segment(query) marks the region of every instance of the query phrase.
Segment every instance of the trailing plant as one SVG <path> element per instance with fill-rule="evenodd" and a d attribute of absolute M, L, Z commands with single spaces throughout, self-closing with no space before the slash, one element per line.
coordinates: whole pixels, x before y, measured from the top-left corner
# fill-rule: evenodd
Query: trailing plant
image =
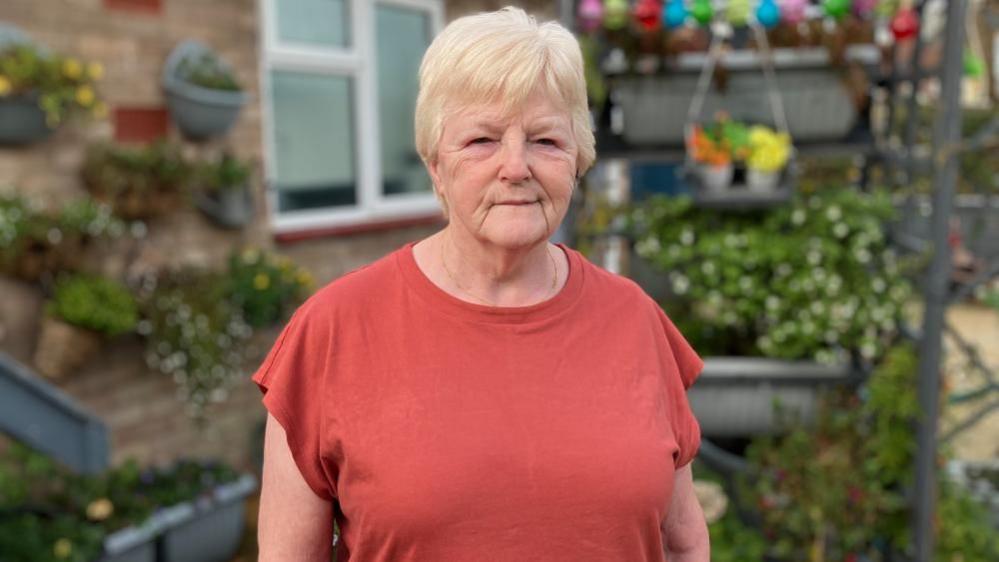
<path fill-rule="evenodd" d="M 243 190 L 248 189 L 251 172 L 250 164 L 241 160 L 226 152 L 217 160 L 204 162 L 198 165 L 195 176 L 198 183 L 198 187 L 209 193 L 216 193 L 230 189 Z"/>
<path fill-rule="evenodd" d="M 225 401 L 231 386 L 242 380 L 243 344 L 253 331 L 244 320 L 240 307 L 227 297 L 229 286 L 223 274 L 192 270 L 187 270 L 166 275 L 147 288 L 139 298 L 143 317 L 136 330 L 147 338 L 145 358 L 149 367 L 173 378 L 178 386 L 178 397 L 186 402 L 192 415 L 199 419 L 208 404 Z"/>
<path fill-rule="evenodd" d="M 128 147 L 105 144 L 93 145 L 88 151 L 82 170 L 82 177 L 87 188 L 95 198 L 109 203 L 117 215 L 130 219 L 147 218 L 164 214 L 178 208 L 185 199 L 193 168 L 181 154 L 179 146 L 165 141 L 159 141 L 145 147 Z"/>
<path fill-rule="evenodd" d="M 120 283 L 104 278 L 88 276 L 71 276 L 59 280 L 55 288 L 53 298 L 47 305 L 46 310 L 51 316 L 58 318 L 69 324 L 98 332 L 110 336 L 114 336 L 131 331 L 135 327 L 138 317 L 136 301 L 129 289 Z"/>
<path fill-rule="evenodd" d="M 18 276 L 30 280 L 36 280 L 44 274 L 78 270 L 82 266 L 83 250 L 94 240 L 117 238 L 125 232 L 125 224 L 112 216 L 110 208 L 89 198 L 76 200 L 56 209 L 47 209 L 37 202 L 16 194 L 0 194 L 0 272 Z"/>
<path fill-rule="evenodd" d="M 312 276 L 304 269 L 295 265 L 289 258 L 250 248 L 229 256 L 228 293 L 233 302 L 240 308 L 247 322 L 254 327 L 261 327 L 275 324 L 284 320 L 292 308 L 304 301 L 314 287 Z"/>
<path fill-rule="evenodd" d="M 231 72 L 216 55 L 210 52 L 206 52 L 196 56 L 191 56 L 183 59 L 177 67 L 179 77 L 192 84 L 209 89 L 229 91 L 238 91 L 242 89 Z"/>
<path fill-rule="evenodd" d="M 76 113 L 102 118 L 107 115 L 107 106 L 99 99 L 94 84 L 104 75 L 103 67 L 97 62 L 87 63 L 75 58 L 48 53 L 31 44 L 15 43 L 0 49 L 0 99 L 25 96 L 31 98 L 37 96 L 37 104 L 45 113 L 47 125 L 53 128 L 61 123 L 68 115 Z"/>
<path fill-rule="evenodd" d="M 904 304 L 913 290 L 904 275 L 914 264 L 899 258 L 886 239 L 883 228 L 895 212 L 886 193 L 864 194 L 848 189 L 828 189 L 809 195 L 799 194 L 789 206 L 761 212 L 720 214 L 695 208 L 690 198 L 651 198 L 626 213 L 637 254 L 667 276 L 674 296 L 667 305 L 694 346 L 704 354 L 762 356 L 838 363 L 853 351 L 867 359 L 879 357 L 897 328 Z"/>

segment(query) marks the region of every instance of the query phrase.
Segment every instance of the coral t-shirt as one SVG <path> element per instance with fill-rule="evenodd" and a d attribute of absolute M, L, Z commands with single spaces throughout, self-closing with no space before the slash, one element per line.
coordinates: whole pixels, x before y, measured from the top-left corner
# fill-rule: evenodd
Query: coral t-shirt
<path fill-rule="evenodd" d="M 704 365 L 660 307 L 631 281 L 596 267 L 575 251 L 560 245 L 570 260 L 567 284 L 551 299 L 528 307 L 487 307 L 458 300 L 432 283 L 418 267 L 410 244 L 327 285 L 297 310 L 253 379 L 265 393 L 263 403 L 285 429 L 292 454 L 306 482 L 319 497 L 338 503 L 335 516 L 342 532 L 338 559 L 360 562 L 664 561 L 661 524 L 668 512 L 675 470 L 694 458 L 701 433 L 684 394 Z"/>

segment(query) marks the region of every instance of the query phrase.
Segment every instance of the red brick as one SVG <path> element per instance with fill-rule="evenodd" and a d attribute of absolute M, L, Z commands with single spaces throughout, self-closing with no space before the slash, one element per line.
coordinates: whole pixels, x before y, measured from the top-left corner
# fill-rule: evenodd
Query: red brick
<path fill-rule="evenodd" d="M 150 142 L 167 136 L 169 125 L 169 114 L 166 108 L 160 107 L 143 108 L 131 107 L 119 107 L 114 109 L 114 139 L 119 142 L 136 142 L 141 143 Z"/>

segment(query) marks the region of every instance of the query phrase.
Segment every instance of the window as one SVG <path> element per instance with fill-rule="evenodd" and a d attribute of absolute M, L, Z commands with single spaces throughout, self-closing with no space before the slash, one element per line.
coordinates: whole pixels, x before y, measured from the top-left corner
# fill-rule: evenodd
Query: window
<path fill-rule="evenodd" d="M 263 51 L 262 80 L 266 172 L 272 224 L 277 232 L 340 226 L 432 214 L 438 210 L 425 169 L 414 149 L 413 119 L 420 61 L 433 36 L 443 25 L 443 0 L 262 0 Z"/>

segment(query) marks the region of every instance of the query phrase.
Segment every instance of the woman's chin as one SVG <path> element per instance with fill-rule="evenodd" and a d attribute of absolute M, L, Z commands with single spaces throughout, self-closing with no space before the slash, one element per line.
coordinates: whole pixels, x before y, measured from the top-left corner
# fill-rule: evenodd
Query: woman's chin
<path fill-rule="evenodd" d="M 485 240 L 493 245 L 510 250 L 529 248 L 543 242 L 549 238 L 545 223 L 512 221 L 497 228 L 490 229 L 482 233 Z"/>

